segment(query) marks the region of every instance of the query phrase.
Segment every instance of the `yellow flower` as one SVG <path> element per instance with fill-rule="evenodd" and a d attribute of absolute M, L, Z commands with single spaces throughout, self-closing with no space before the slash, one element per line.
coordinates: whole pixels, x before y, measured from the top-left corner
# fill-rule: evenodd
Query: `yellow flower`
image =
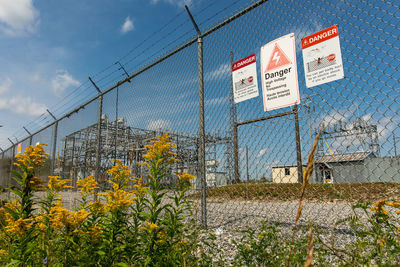
<path fill-rule="evenodd" d="M 104 214 L 106 212 L 106 208 L 105 204 L 98 200 L 91 202 L 86 206 L 92 213 L 97 214 Z"/>
<path fill-rule="evenodd" d="M 47 146 L 47 144 L 42 143 L 35 146 L 36 147 L 30 146 L 24 150 L 24 154 L 17 154 L 16 157 L 19 160 L 13 164 L 21 168 L 24 166 L 30 171 L 32 171 L 41 167 L 44 165 L 45 160 L 49 154 L 44 151 L 43 146 Z"/>
<path fill-rule="evenodd" d="M 24 219 L 20 218 L 16 221 L 12 219 L 7 219 L 7 225 L 5 228 L 6 231 L 13 234 L 21 236 L 25 233 L 25 231 L 31 228 L 33 224 L 31 221 L 31 219 Z"/>
<path fill-rule="evenodd" d="M 95 226 L 90 228 L 89 228 L 87 232 L 86 233 L 91 239 L 92 242 L 94 242 L 98 240 L 99 238 L 103 237 L 103 231 L 102 231 L 100 226 Z"/>
<path fill-rule="evenodd" d="M 385 241 L 386 243 L 385 239 L 381 239 L 383 238 L 379 239 L 376 241 L 377 245 L 378 245 L 382 248 L 383 248 Z"/>
<path fill-rule="evenodd" d="M 72 181 L 69 179 L 59 180 L 62 178 L 59 176 L 49 176 L 48 188 L 52 191 L 57 192 L 62 191 L 62 190 L 67 188 L 71 188 L 70 186 L 66 185 L 66 183 Z"/>
<path fill-rule="evenodd" d="M 146 189 L 148 189 L 143 182 L 143 180 L 141 176 L 136 182 L 138 183 L 134 185 L 135 189 L 136 189 L 136 193 L 139 195 L 143 195 L 144 194 Z"/>
<path fill-rule="evenodd" d="M 185 187 L 190 186 L 192 185 L 191 180 L 195 178 L 194 176 L 188 173 L 184 172 L 183 173 L 179 173 L 175 174 L 177 175 L 178 184 L 185 186 Z"/>
<path fill-rule="evenodd" d="M 398 202 L 386 202 L 386 205 L 391 206 L 395 208 L 400 209 L 400 203 Z"/>
<path fill-rule="evenodd" d="M 43 180 L 35 176 L 34 176 L 32 177 L 31 177 L 29 182 L 32 186 L 36 188 L 36 190 L 40 190 L 44 189 L 44 186 L 42 186 L 46 183 Z"/>
<path fill-rule="evenodd" d="M 93 193 L 95 189 L 100 188 L 97 186 L 98 184 L 95 179 L 94 176 L 90 176 L 81 180 L 77 181 L 78 192 L 82 193 L 80 194 L 89 193 Z"/>
<path fill-rule="evenodd" d="M 8 252 L 7 254 L 6 250 L 2 249 L 0 249 L 0 258 L 3 257 L 4 257 L 8 256 Z"/>
<path fill-rule="evenodd" d="M 12 201 L 14 202 L 8 202 L 4 203 L 4 206 L 10 210 L 12 210 L 17 211 L 21 209 L 21 207 L 20 203 L 16 200 Z M 5 220 L 12 220 L 13 218 L 10 213 L 3 208 L 1 208 L 5 210 L 4 211 Z"/>
<path fill-rule="evenodd" d="M 44 222 L 45 220 L 44 216 L 38 216 L 35 218 L 34 219 L 36 223 L 35 227 L 37 227 L 35 228 L 42 232 L 46 231 L 46 226 Z"/>
<path fill-rule="evenodd" d="M 148 149 L 148 151 L 143 157 L 149 162 L 159 165 L 165 162 L 168 164 L 174 163 L 172 162 L 177 161 L 179 160 L 172 157 L 177 155 L 171 151 L 172 148 L 177 146 L 173 143 L 168 141 L 170 140 L 169 134 L 168 132 L 158 137 L 158 140 L 151 140 L 152 144 L 144 146 Z"/>
<path fill-rule="evenodd" d="M 137 163 L 137 165 L 150 167 L 148 166 L 150 166 L 149 163 L 145 162 L 140 162 L 142 163 Z"/>
<path fill-rule="evenodd" d="M 76 212 L 70 211 L 66 209 L 62 206 L 62 201 L 60 198 L 55 205 L 50 209 L 50 215 L 49 213 L 50 221 L 51 223 L 54 228 L 60 230 L 64 227 L 68 231 L 76 228 L 82 224 L 85 221 L 89 214 L 85 209 L 80 210 Z"/>
<path fill-rule="evenodd" d="M 383 214 L 387 215 L 388 213 L 388 211 L 384 209 L 384 205 L 386 204 L 386 200 L 382 199 L 384 200 L 380 200 L 378 201 L 373 205 L 375 206 L 369 209 L 372 211 L 373 211 L 378 214 Z"/>
<path fill-rule="evenodd" d="M 123 189 L 127 187 L 129 184 L 129 182 L 133 181 L 131 178 L 131 171 L 128 166 L 123 165 L 121 160 L 114 160 L 117 164 L 106 172 L 112 175 L 112 179 L 109 180 L 110 184 L 111 183 L 114 190 L 115 191 L 119 189 Z"/>
<path fill-rule="evenodd" d="M 145 221 L 145 222 L 148 226 L 150 229 L 151 230 L 158 228 L 158 226 L 156 224 L 148 222 L 149 221 Z"/>
<path fill-rule="evenodd" d="M 0 208 L 0 226 L 2 222 L 8 220 L 6 219 L 12 218 L 11 216 L 5 208 L 1 207 Z"/>
<path fill-rule="evenodd" d="M 131 196 L 135 193 L 129 193 L 123 190 L 118 190 L 114 192 L 112 191 L 107 191 L 107 194 L 103 194 L 103 196 L 105 196 L 107 203 L 108 208 L 113 212 L 126 209 L 128 207 L 134 203 L 134 199 L 136 199 Z"/>

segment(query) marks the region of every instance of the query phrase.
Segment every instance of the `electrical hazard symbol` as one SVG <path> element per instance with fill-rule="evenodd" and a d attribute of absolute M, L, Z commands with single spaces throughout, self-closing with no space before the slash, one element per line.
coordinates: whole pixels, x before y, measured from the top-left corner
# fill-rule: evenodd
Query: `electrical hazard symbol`
<path fill-rule="evenodd" d="M 290 33 L 266 44 L 261 49 L 261 62 L 262 82 L 264 109 L 264 111 L 269 111 L 290 106 L 300 103 L 300 97 L 298 85 L 295 43 L 294 33 Z"/>
<path fill-rule="evenodd" d="M 277 68 L 279 68 L 286 65 L 292 64 L 292 63 L 288 58 L 286 55 L 278 45 L 276 42 L 275 45 L 267 66 L 264 72 L 267 72 Z"/>

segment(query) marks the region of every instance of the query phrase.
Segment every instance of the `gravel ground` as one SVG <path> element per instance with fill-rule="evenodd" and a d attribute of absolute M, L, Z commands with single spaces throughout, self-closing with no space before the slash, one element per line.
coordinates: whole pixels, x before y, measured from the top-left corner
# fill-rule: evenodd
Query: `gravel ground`
<path fill-rule="evenodd" d="M 213 202 L 207 202 L 207 223 L 209 230 L 214 232 L 217 238 L 216 242 L 218 249 L 224 252 L 226 258 L 230 263 L 235 256 L 236 252 L 235 246 L 233 240 L 239 241 L 241 234 L 236 230 L 242 230 L 247 227 L 256 228 L 260 225 L 261 221 L 265 221 L 271 223 L 278 223 L 284 238 L 290 238 L 297 212 L 298 206 L 298 202 L 288 202 L 272 203 L 245 201 Z M 326 230 L 326 234 L 321 237 L 327 241 L 334 237 L 336 241 L 342 248 L 354 240 L 354 236 L 348 227 L 344 225 L 336 226 L 335 223 L 339 220 L 347 217 L 353 213 L 350 205 L 345 203 L 304 203 L 301 219 L 297 225 L 304 226 L 310 222 L 321 229 Z M 197 207 L 201 204 L 197 202 Z M 307 235 L 307 232 L 302 233 Z"/>

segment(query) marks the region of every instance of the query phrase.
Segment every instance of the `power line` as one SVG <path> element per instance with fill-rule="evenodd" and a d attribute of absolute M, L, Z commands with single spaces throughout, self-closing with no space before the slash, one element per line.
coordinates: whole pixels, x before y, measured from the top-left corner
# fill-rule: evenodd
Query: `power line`
<path fill-rule="evenodd" d="M 60 116 L 62 116 L 72 108 L 94 96 L 95 94 L 88 85 L 88 81 L 86 81 L 67 94 L 66 94 L 60 102 L 51 106 L 50 110 Z M 119 61 L 123 61 L 125 65 L 130 65 L 138 57 L 127 58 L 155 36 L 159 36 L 162 31 L 167 28 L 180 17 L 185 13 L 185 10 L 183 9 L 160 28 L 147 36 L 146 38 L 118 60 Z M 111 70 L 116 64 L 111 64 L 106 67 L 92 76 L 97 78 L 96 82 L 107 81 L 101 85 L 105 88 L 109 85 L 115 83 L 116 80 L 120 80 L 121 74 L 117 76 L 112 74 L 116 74 L 119 70 Z M 174 45 L 177 41 L 182 40 L 184 36 L 192 36 L 192 30 L 188 30 L 188 31 L 179 36 L 163 47 L 141 61 L 138 65 L 144 64 L 161 52 L 166 50 L 170 47 Z M 139 52 L 140 54 L 149 50 L 154 47 L 167 37 L 171 36 L 185 25 L 188 19 L 185 19 L 185 21 L 179 24 L 166 34 L 156 40 Z M 46 123 L 50 123 L 54 120 L 50 120 L 46 114 L 42 114 L 36 119 L 28 123 L 26 126 L 32 129 L 37 130 L 44 127 Z M 199 24 L 202 25 L 226 10 L 230 7 L 238 3 L 241 0 L 237 0 L 233 4 L 231 3 L 221 10 L 216 13 Z M 216 5 L 217 1 L 212 1 L 212 2 L 200 10 L 197 15 L 199 15 L 210 9 L 211 7 Z M 79 100 L 75 102 L 75 95 L 79 93 Z M 194 7 L 194 3 L 189 6 Z M 83 96 L 80 92 L 84 92 Z M 20 133 L 18 129 L 16 133 Z M 102 74 L 107 72 L 107 74 L 103 75 Z M 177 47 L 180 44 L 176 44 Z"/>

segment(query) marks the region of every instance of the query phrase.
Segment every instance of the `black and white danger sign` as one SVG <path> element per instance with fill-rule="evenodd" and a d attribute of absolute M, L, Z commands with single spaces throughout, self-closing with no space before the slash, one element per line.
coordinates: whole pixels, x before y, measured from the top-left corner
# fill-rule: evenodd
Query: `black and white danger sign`
<path fill-rule="evenodd" d="M 259 96 L 257 77 L 256 62 L 256 55 L 254 54 L 235 62 L 232 66 L 232 73 L 233 87 L 234 103 L 238 103 L 255 97 Z"/>
<path fill-rule="evenodd" d="M 302 47 L 306 84 L 307 88 L 344 78 L 344 75 L 338 29 L 337 25 L 333 26 L 313 34 L 302 39 Z"/>
<path fill-rule="evenodd" d="M 261 67 L 262 83 L 264 106 L 264 110 L 267 111 L 285 107 L 300 103 L 296 61 L 295 42 L 295 38 L 293 33 L 281 37 L 265 45 L 261 49 Z"/>

